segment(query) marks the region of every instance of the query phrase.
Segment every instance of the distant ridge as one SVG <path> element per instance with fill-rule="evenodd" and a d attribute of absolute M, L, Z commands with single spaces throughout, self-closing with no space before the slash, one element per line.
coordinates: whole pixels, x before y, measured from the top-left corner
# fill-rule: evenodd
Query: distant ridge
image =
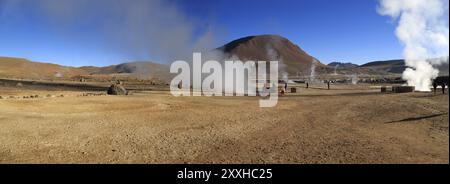
<path fill-rule="evenodd" d="M 397 59 L 395 60 L 375 61 L 364 64 L 358 67 L 363 68 L 368 68 L 375 71 L 380 72 L 397 74 L 401 74 L 407 67 L 405 64 L 405 60 L 401 59 Z M 447 61 L 440 65 L 434 67 L 437 67 L 439 71 L 439 75 L 449 75 L 449 68 L 448 59 Z"/>
<path fill-rule="evenodd" d="M 163 80 L 168 80 L 170 75 L 168 66 L 166 65 L 140 61 L 141 62 L 134 62 L 124 63 L 117 65 L 112 65 L 104 67 L 96 67 L 92 66 L 76 67 L 63 66 L 49 63 L 35 62 L 20 58 L 4 57 L 0 57 L 0 77 L 5 78 L 41 79 L 67 79 L 92 76 L 100 76 L 104 77 L 109 75 L 111 77 L 118 75 L 124 76 L 129 76 L 148 79 L 153 78 L 157 78 Z"/>
<path fill-rule="evenodd" d="M 337 62 L 332 62 L 330 63 L 326 66 L 335 67 L 347 69 L 350 68 L 355 68 L 359 66 L 359 65 L 348 62 L 347 63 Z"/>

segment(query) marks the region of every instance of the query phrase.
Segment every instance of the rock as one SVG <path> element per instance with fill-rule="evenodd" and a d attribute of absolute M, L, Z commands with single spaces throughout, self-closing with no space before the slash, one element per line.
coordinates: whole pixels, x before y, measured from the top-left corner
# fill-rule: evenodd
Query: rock
<path fill-rule="evenodd" d="M 0 96 L 0 99 L 4 99 L 4 97 Z"/>
<path fill-rule="evenodd" d="M 108 88 L 107 93 L 109 95 L 127 95 L 127 91 L 122 85 L 118 84 L 113 84 Z"/>
<path fill-rule="evenodd" d="M 19 82 L 19 83 L 16 84 L 16 87 L 23 87 L 23 84 Z"/>
<path fill-rule="evenodd" d="M 291 93 L 296 93 L 297 91 L 297 89 L 295 88 L 291 88 Z"/>
<path fill-rule="evenodd" d="M 56 96 L 55 95 L 47 94 L 46 97 L 49 98 L 55 98 Z"/>

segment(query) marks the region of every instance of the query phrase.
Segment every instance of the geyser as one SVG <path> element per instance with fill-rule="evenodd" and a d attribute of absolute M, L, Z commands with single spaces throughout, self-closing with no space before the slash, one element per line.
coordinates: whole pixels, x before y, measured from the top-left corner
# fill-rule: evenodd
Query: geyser
<path fill-rule="evenodd" d="M 415 90 L 420 91 L 430 91 L 431 81 L 438 76 L 438 70 L 433 66 L 442 64 L 444 62 L 448 62 L 447 58 L 449 54 L 449 40 L 448 9 L 449 5 L 447 0 L 380 0 L 380 5 L 378 12 L 382 15 L 386 15 L 391 17 L 395 20 L 399 21 L 396 31 L 396 35 L 404 46 L 403 55 L 405 59 L 405 63 L 408 67 L 403 73 L 403 77 L 407 82 L 409 86 L 415 86 Z M 442 59 L 430 60 L 432 58 L 440 58 Z"/>

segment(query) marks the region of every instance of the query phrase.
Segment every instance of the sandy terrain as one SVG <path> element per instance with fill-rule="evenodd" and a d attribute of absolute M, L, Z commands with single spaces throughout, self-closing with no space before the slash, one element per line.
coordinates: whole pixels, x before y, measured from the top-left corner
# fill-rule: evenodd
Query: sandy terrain
<path fill-rule="evenodd" d="M 259 108 L 258 97 L 173 97 L 167 92 L 137 92 L 130 96 L 82 96 L 83 91 L 14 90 L 10 88 L 0 88 L 0 96 L 40 94 L 39 96 L 64 94 L 64 97 L 21 99 L 0 99 L 0 163 L 445 163 L 449 164 L 449 133 L 448 129 L 449 111 L 448 95 L 427 93 L 383 94 L 366 86 L 333 86 L 332 90 L 301 88 L 298 93 L 281 97 L 276 108 Z"/>

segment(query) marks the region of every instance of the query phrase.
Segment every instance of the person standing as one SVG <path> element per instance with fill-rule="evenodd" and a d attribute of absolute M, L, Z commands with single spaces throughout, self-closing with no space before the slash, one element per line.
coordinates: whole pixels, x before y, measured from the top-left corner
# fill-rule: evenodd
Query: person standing
<path fill-rule="evenodd" d="M 327 85 L 329 91 L 330 89 L 330 81 L 327 81 Z"/>
<path fill-rule="evenodd" d="M 433 84 L 434 94 L 436 94 L 437 88 L 438 85 L 436 81 L 434 81 Z"/>

